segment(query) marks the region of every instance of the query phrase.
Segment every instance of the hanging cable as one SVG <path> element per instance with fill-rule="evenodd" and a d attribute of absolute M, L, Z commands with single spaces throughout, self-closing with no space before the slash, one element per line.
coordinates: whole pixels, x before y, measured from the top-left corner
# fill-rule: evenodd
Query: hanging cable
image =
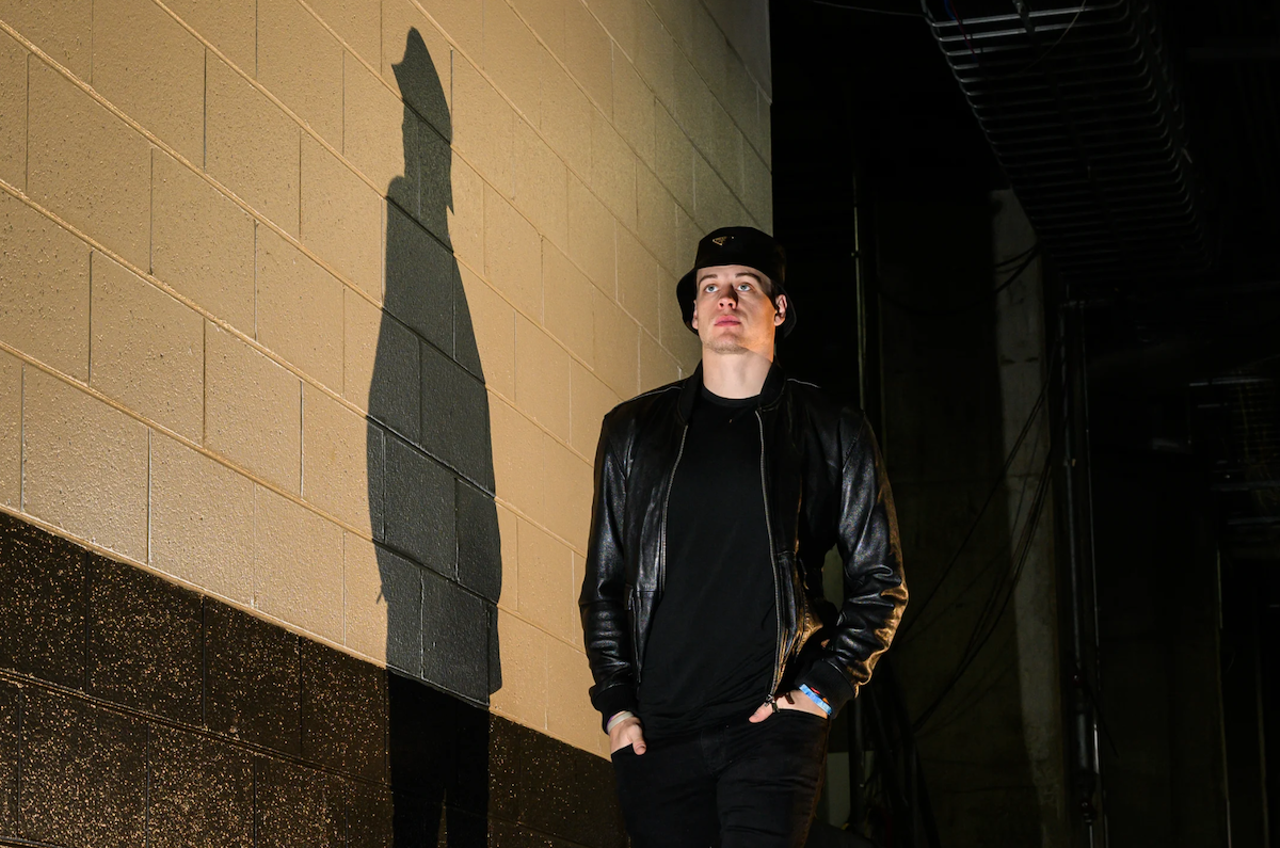
<path fill-rule="evenodd" d="M 1041 250 L 1038 241 L 1022 262 L 1010 275 L 1006 280 L 995 288 L 968 302 L 955 307 L 941 308 L 922 307 L 907 303 L 888 293 L 876 281 L 872 283 L 882 298 L 892 305 L 907 313 L 930 317 L 950 317 L 961 314 L 989 302 L 1019 279 L 1021 275 L 1040 254 Z"/>
<path fill-rule="evenodd" d="M 829 0 L 809 0 L 812 4 L 850 11 L 905 17 L 924 18 L 923 13 L 908 12 L 904 11 L 875 8 L 836 2 Z"/>

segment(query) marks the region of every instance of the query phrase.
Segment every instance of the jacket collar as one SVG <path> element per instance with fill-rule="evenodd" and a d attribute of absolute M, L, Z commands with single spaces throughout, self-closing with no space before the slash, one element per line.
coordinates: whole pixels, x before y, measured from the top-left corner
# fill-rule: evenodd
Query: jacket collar
<path fill-rule="evenodd" d="M 703 370 L 701 361 L 693 373 L 687 378 L 682 386 L 678 402 L 678 411 L 682 422 L 688 422 L 703 385 Z M 787 376 L 775 358 L 768 373 L 760 394 L 760 406 L 767 409 L 776 404 L 781 397 Z"/>

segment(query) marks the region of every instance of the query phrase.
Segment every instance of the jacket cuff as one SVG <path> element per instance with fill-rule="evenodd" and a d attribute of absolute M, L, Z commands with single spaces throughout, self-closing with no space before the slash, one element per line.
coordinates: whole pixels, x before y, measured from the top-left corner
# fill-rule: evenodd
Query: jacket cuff
<path fill-rule="evenodd" d="M 832 707 L 831 719 L 856 695 L 856 690 L 845 676 L 830 662 L 820 658 L 796 678 L 796 688 L 803 683 L 820 693 Z"/>
<path fill-rule="evenodd" d="M 625 710 L 635 712 L 637 705 L 636 699 L 631 687 L 624 685 L 616 685 L 596 694 L 593 699 L 594 705 L 602 714 L 602 731 L 605 727 L 609 719 L 618 712 Z"/>

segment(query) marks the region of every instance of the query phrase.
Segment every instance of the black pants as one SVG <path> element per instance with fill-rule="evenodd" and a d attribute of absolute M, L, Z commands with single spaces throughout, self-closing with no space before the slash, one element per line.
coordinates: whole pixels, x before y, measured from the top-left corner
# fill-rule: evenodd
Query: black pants
<path fill-rule="evenodd" d="M 797 848 L 803 846 L 824 776 L 829 719 L 796 710 L 783 710 L 757 725 L 742 720 L 678 738 L 647 740 L 647 753 L 638 756 L 629 745 L 612 755 L 621 806 L 633 848 Z"/>

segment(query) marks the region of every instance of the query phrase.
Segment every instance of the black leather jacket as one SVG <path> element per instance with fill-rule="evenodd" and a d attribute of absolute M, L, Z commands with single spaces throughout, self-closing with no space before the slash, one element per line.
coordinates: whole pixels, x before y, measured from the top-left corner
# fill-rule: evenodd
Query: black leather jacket
<path fill-rule="evenodd" d="M 761 472 L 772 549 L 778 629 L 776 660 L 770 696 L 805 683 L 820 691 L 837 711 L 869 679 L 878 656 L 889 646 L 907 600 L 893 500 L 875 439 L 860 410 L 832 402 L 814 386 L 786 378 L 775 363 L 763 387 L 757 417 L 763 446 Z M 671 483 L 683 451 L 687 423 L 702 383 L 700 367 L 691 377 L 639 396 L 616 407 L 604 419 L 595 462 L 595 490 L 580 606 L 586 650 L 594 678 L 591 701 L 606 719 L 620 710 L 634 709 L 648 634 L 664 586 L 667 513 Z M 844 564 L 844 595 L 839 608 L 822 597 L 821 567 L 826 553 L 835 545 Z"/>

